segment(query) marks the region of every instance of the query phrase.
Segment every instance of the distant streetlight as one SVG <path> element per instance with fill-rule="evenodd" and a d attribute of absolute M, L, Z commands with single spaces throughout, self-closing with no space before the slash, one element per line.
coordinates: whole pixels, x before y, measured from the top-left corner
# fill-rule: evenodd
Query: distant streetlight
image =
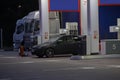
<path fill-rule="evenodd" d="M 18 8 L 21 8 L 23 6 L 19 5 L 18 4 Z"/>
<path fill-rule="evenodd" d="M 1 36 L 0 34 L 1 38 L 1 43 L 0 41 L 1 45 L 1 48 L 3 48 L 3 35 L 2 37 L 3 33 L 2 35 L 3 31 L 1 27 L 0 32 Z"/>

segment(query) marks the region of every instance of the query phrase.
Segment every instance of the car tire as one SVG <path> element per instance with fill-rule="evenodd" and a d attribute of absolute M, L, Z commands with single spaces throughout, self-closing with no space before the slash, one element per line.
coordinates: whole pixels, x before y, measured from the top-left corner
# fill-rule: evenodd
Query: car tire
<path fill-rule="evenodd" d="M 46 57 L 53 57 L 55 52 L 54 49 L 50 48 L 49 48 L 45 50 L 45 53 Z"/>

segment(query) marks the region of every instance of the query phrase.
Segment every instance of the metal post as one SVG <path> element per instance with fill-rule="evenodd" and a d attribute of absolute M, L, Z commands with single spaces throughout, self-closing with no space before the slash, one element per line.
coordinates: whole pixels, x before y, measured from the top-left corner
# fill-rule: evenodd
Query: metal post
<path fill-rule="evenodd" d="M 39 0 L 39 4 L 40 18 L 40 31 L 41 39 L 41 43 L 47 42 L 49 39 L 49 14 L 48 9 L 49 11 L 48 6 L 48 0 Z"/>
<path fill-rule="evenodd" d="M 3 33 L 2 35 L 3 31 L 1 27 L 0 31 L 1 33 L 1 48 L 3 48 L 3 35 L 2 37 Z"/>
<path fill-rule="evenodd" d="M 81 35 L 86 35 L 87 36 L 86 40 L 87 38 L 87 44 L 86 45 L 87 47 L 86 48 L 87 50 L 86 51 L 87 55 L 90 55 L 92 53 L 99 53 L 99 28 L 98 23 L 99 25 L 98 21 L 99 23 L 98 19 L 99 21 L 98 16 L 98 0 L 79 0 L 81 1 L 80 4 L 81 4 L 80 7 L 80 12 L 81 20 L 80 18 L 81 22 Z"/>

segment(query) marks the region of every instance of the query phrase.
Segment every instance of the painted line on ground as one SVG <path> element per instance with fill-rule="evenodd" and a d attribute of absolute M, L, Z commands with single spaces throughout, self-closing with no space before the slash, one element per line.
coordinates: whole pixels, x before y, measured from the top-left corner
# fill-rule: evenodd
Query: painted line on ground
<path fill-rule="evenodd" d="M 120 65 L 107 65 L 107 67 L 114 68 L 120 68 Z"/>
<path fill-rule="evenodd" d="M 23 64 L 32 63 L 36 63 L 33 61 L 27 61 L 23 62 L 17 62 L 20 63 L 25 63 Z"/>
<path fill-rule="evenodd" d="M 17 57 L 2 57 L 4 56 L 0 57 L 1 58 L 10 58 L 8 59 L 13 58 L 19 58 Z"/>
<path fill-rule="evenodd" d="M 81 69 L 90 69 L 88 70 L 92 69 L 96 69 L 96 67 L 81 67 Z"/>
<path fill-rule="evenodd" d="M 0 80 L 11 80 L 13 79 L 7 78 L 1 78 Z"/>
<path fill-rule="evenodd" d="M 74 70 L 82 70 L 80 69 L 85 70 L 89 70 L 98 69 L 95 67 L 74 67 L 70 68 L 66 68 L 54 69 L 48 69 L 42 70 L 46 72 L 53 71 L 61 71 Z"/>
<path fill-rule="evenodd" d="M 0 56 L 4 56 L 2 55 L 0 55 Z"/>
<path fill-rule="evenodd" d="M 4 63 L 0 63 L 3 64 L 27 64 L 34 63 L 47 62 L 57 62 L 61 60 L 42 60 L 40 61 L 26 61 L 20 62 L 16 62 Z"/>
<path fill-rule="evenodd" d="M 98 67 L 88 66 L 80 67 L 76 67 L 66 68 L 52 69 L 48 69 L 42 70 L 46 72 L 59 71 L 63 71 L 76 70 L 89 70 L 102 69 L 120 69 L 120 65 L 105 65 L 107 66 L 102 67 L 104 66 Z"/>

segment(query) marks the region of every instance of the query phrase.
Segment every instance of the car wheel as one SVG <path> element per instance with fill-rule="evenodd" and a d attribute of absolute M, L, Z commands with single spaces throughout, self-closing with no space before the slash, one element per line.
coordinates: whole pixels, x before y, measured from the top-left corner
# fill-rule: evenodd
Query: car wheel
<path fill-rule="evenodd" d="M 46 49 L 45 53 L 46 57 L 53 57 L 54 55 L 54 49 L 49 48 L 47 49 Z"/>

